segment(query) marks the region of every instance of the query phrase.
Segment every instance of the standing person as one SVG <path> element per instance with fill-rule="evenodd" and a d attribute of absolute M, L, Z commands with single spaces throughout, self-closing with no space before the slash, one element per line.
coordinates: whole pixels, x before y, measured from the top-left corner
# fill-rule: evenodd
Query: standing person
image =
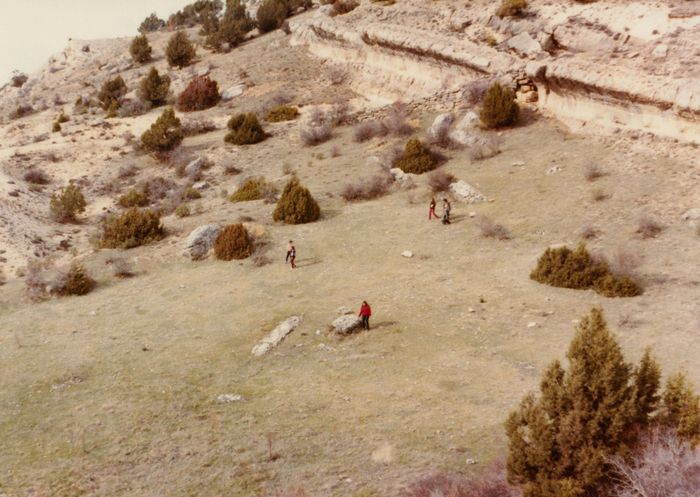
<path fill-rule="evenodd" d="M 369 321 L 372 313 L 371 308 L 367 302 L 368 301 L 363 301 L 360 309 L 359 316 L 362 320 L 362 325 L 365 330 L 370 330 Z"/>
<path fill-rule="evenodd" d="M 443 212 L 442 223 L 445 224 L 450 224 L 450 216 L 451 206 L 447 198 L 443 198 Z"/>
<path fill-rule="evenodd" d="M 287 248 L 285 263 L 286 265 L 289 261 L 290 257 L 293 247 L 294 248 L 292 240 L 289 240 Z"/>
<path fill-rule="evenodd" d="M 290 247 L 288 255 L 289 255 L 289 261 L 292 269 L 296 268 L 295 262 L 296 256 L 296 249 L 293 243 L 290 240 Z"/>
<path fill-rule="evenodd" d="M 436 206 L 436 202 L 434 197 L 432 197 L 431 200 L 429 207 L 429 219 L 430 221 L 433 217 L 437 218 L 436 211 L 435 213 Z"/>

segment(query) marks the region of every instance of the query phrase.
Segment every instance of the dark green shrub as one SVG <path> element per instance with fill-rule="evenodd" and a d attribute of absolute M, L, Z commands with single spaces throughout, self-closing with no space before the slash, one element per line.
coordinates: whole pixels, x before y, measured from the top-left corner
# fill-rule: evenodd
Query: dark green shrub
<path fill-rule="evenodd" d="M 299 114 L 298 108 L 287 105 L 280 105 L 275 107 L 274 107 L 268 111 L 266 118 L 267 122 L 279 122 L 293 120 L 297 118 Z"/>
<path fill-rule="evenodd" d="M 259 29 L 261 33 L 269 32 L 279 28 L 288 15 L 289 6 L 285 0 L 264 0 L 262 4 L 259 7 L 256 16 Z"/>
<path fill-rule="evenodd" d="M 320 207 L 311 194 L 308 189 L 301 185 L 297 179 L 293 178 L 286 185 L 277 203 L 273 216 L 273 221 L 281 221 L 287 224 L 302 224 L 317 221 L 320 216 Z"/>
<path fill-rule="evenodd" d="M 244 259 L 250 256 L 253 251 L 253 242 L 245 227 L 240 223 L 225 226 L 218 235 L 214 243 L 214 252 L 217 259 L 227 261 Z"/>
<path fill-rule="evenodd" d="M 35 112 L 35 109 L 31 105 L 27 105 L 19 104 L 9 115 L 9 119 L 18 119 L 26 116 L 31 114 Z"/>
<path fill-rule="evenodd" d="M 501 18 L 505 17 L 509 17 L 520 16 L 525 8 L 528 6 L 526 0 L 502 0 L 501 4 L 497 10 L 496 15 Z"/>
<path fill-rule="evenodd" d="M 480 119 L 483 126 L 487 128 L 497 128 L 514 124 L 517 122 L 519 115 L 519 108 L 515 98 L 515 94 L 512 89 L 503 86 L 496 82 L 487 91 L 483 101 L 480 113 Z"/>
<path fill-rule="evenodd" d="M 125 208 L 138 207 L 145 207 L 150 203 L 147 188 L 145 185 L 143 188 L 139 189 L 133 188 L 123 195 L 118 199 L 118 205 Z"/>
<path fill-rule="evenodd" d="M 62 128 L 61 127 L 60 123 L 56 122 L 53 122 L 52 127 L 52 132 L 60 132 Z"/>
<path fill-rule="evenodd" d="M 166 48 L 166 57 L 170 66 L 182 68 L 188 66 L 197 54 L 195 48 L 184 31 L 177 31 L 170 39 Z"/>
<path fill-rule="evenodd" d="M 152 49 L 145 34 L 141 34 L 143 35 L 136 36 L 132 41 L 130 45 L 129 51 L 132 58 L 136 63 L 142 64 L 151 61 Z"/>
<path fill-rule="evenodd" d="M 190 207 L 186 204 L 182 203 L 177 206 L 175 210 L 175 215 L 180 218 L 187 217 L 191 215 Z"/>
<path fill-rule="evenodd" d="M 127 92 L 126 84 L 120 75 L 115 78 L 104 82 L 98 95 L 98 100 L 100 101 L 101 105 L 104 110 L 117 109 L 120 107 L 122 98 Z"/>
<path fill-rule="evenodd" d="M 183 137 L 183 133 L 180 120 L 176 117 L 172 108 L 167 108 L 150 128 L 142 134 L 141 141 L 143 146 L 146 151 L 161 153 L 169 151 L 178 146 L 182 141 Z"/>
<path fill-rule="evenodd" d="M 200 199 L 202 196 L 199 190 L 196 189 L 192 187 L 187 187 L 189 188 L 186 188 L 183 194 L 184 198 L 185 198 L 189 200 L 193 200 Z"/>
<path fill-rule="evenodd" d="M 165 26 L 165 21 L 157 17 L 155 11 L 143 20 L 137 31 L 143 34 L 157 31 L 161 29 Z"/>
<path fill-rule="evenodd" d="M 157 107 L 165 104 L 167 99 L 170 87 L 170 78 L 166 75 L 160 76 L 160 75 L 155 67 L 153 67 L 140 83 L 139 92 L 139 96 L 144 102 L 148 102 Z"/>
<path fill-rule="evenodd" d="M 66 123 L 66 122 L 70 121 L 70 118 L 63 112 L 61 112 L 56 121 L 57 122 L 60 124 Z"/>
<path fill-rule="evenodd" d="M 160 240 L 166 235 L 158 213 L 152 210 L 140 209 L 134 207 L 117 216 L 111 216 L 104 222 L 102 235 L 100 239 L 100 246 L 103 248 L 115 248 L 128 249 Z"/>
<path fill-rule="evenodd" d="M 220 50 L 223 43 L 227 43 L 229 48 L 233 48 L 240 44 L 244 39 L 246 34 L 255 27 L 255 23 L 249 16 L 245 7 L 240 0 L 229 0 L 226 7 L 226 11 L 216 30 L 209 33 L 207 37 L 207 45 L 216 50 Z"/>
<path fill-rule="evenodd" d="M 245 181 L 228 199 L 232 202 L 239 202 L 257 200 L 273 196 L 277 192 L 276 188 L 272 185 L 266 182 L 264 178 L 252 178 Z"/>
<path fill-rule="evenodd" d="M 57 221 L 63 223 L 76 221 L 76 214 L 81 213 L 85 211 L 86 203 L 85 199 L 80 188 L 76 184 L 71 184 L 51 196 L 50 203 L 50 213 L 52 218 Z"/>
<path fill-rule="evenodd" d="M 68 271 L 61 280 L 56 288 L 53 289 L 53 293 L 60 295 L 70 295 L 79 296 L 88 294 L 95 288 L 96 282 L 87 272 L 84 266 L 78 262 L 73 262 Z"/>
<path fill-rule="evenodd" d="M 207 76 L 195 76 L 178 98 L 178 110 L 185 112 L 203 110 L 212 107 L 218 103 L 221 97 L 218 88 L 218 83 L 212 80 Z"/>
<path fill-rule="evenodd" d="M 640 285 L 627 276 L 616 276 L 611 272 L 607 262 L 593 258 L 586 249 L 585 244 L 580 244 L 574 252 L 567 247 L 553 248 L 547 248 L 543 254 L 538 260 L 537 265 L 530 275 L 531 279 L 550 286 L 574 289 L 593 289 L 607 297 L 628 297 L 640 295 L 642 291 Z"/>
<path fill-rule="evenodd" d="M 227 126 L 230 131 L 224 138 L 225 142 L 237 145 L 242 145 L 259 143 L 267 138 L 267 135 L 260 124 L 257 117 L 254 113 L 236 114 L 228 121 Z"/>
<path fill-rule="evenodd" d="M 393 166 L 402 170 L 407 173 L 420 174 L 431 171 L 437 167 L 438 163 L 438 159 L 432 151 L 424 144 L 416 138 L 412 138 L 407 143 L 403 155 L 394 161 Z"/>

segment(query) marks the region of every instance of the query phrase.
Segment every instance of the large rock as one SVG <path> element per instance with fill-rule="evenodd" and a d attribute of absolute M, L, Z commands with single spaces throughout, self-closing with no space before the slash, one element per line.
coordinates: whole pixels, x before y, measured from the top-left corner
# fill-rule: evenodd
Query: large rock
<path fill-rule="evenodd" d="M 690 225 L 695 226 L 700 225 L 700 208 L 692 208 L 683 213 L 681 219 Z"/>
<path fill-rule="evenodd" d="M 402 170 L 398 168 L 391 168 L 389 172 L 393 177 L 395 181 L 399 184 L 401 188 L 410 188 L 414 186 L 414 181 L 412 176 L 410 173 L 406 173 Z"/>
<path fill-rule="evenodd" d="M 246 84 L 240 83 L 230 87 L 221 94 L 221 98 L 223 101 L 227 101 L 239 96 L 242 95 L 246 88 Z"/>
<path fill-rule="evenodd" d="M 190 233 L 183 243 L 183 255 L 192 259 L 193 260 L 200 260 L 206 257 L 209 251 L 213 245 L 220 231 L 220 227 L 218 225 L 210 224 L 198 227 Z"/>
<path fill-rule="evenodd" d="M 298 316 L 293 316 L 283 321 L 262 339 L 251 351 L 252 355 L 259 357 L 267 353 L 276 346 L 299 325 L 301 318 Z"/>
<path fill-rule="evenodd" d="M 200 158 L 195 159 L 186 165 L 184 171 L 187 176 L 192 176 L 196 174 L 201 171 L 201 169 L 205 166 L 206 162 L 206 158 L 202 157 L 198 157 Z"/>
<path fill-rule="evenodd" d="M 472 146 L 477 143 L 478 139 L 477 135 L 475 135 L 473 131 L 479 126 L 480 120 L 478 115 L 474 111 L 470 111 L 465 114 L 465 116 L 456 123 L 449 134 L 449 138 L 456 143 L 467 146 Z"/>
<path fill-rule="evenodd" d="M 542 48 L 538 42 L 530 36 L 530 34 L 526 32 L 522 32 L 506 41 L 506 45 L 520 55 L 531 58 L 533 58 L 539 54 L 542 50 Z"/>
<path fill-rule="evenodd" d="M 449 113 L 442 113 L 437 116 L 428 130 L 427 133 L 429 139 L 438 139 L 442 137 L 440 135 L 446 132 L 454 121 L 454 117 Z"/>
<path fill-rule="evenodd" d="M 361 319 L 359 316 L 352 314 L 346 314 L 348 315 L 343 315 L 335 319 L 331 324 L 332 327 L 335 332 L 341 334 L 347 334 L 351 333 L 357 329 L 361 326 Z"/>
<path fill-rule="evenodd" d="M 462 180 L 450 184 L 450 190 L 458 201 L 470 204 L 479 203 L 486 200 L 482 194 L 474 187 Z"/>

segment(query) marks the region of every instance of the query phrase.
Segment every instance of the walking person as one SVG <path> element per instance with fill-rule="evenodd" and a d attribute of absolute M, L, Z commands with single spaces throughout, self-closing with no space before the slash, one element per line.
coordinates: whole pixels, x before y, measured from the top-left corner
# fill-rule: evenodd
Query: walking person
<path fill-rule="evenodd" d="M 369 321 L 372 313 L 371 308 L 367 301 L 363 301 L 359 313 L 359 317 L 361 317 L 363 329 L 370 330 Z"/>
<path fill-rule="evenodd" d="M 436 202 L 434 197 L 432 197 L 430 202 L 429 209 L 429 219 L 430 221 L 433 217 L 437 218 L 436 211 Z"/>
<path fill-rule="evenodd" d="M 296 267 L 295 263 L 296 255 L 296 249 L 291 240 L 290 242 L 288 254 L 288 258 L 290 263 L 291 269 L 297 268 Z"/>
<path fill-rule="evenodd" d="M 443 198 L 443 211 L 442 224 L 450 224 L 450 215 L 451 207 L 450 203 L 447 198 Z"/>
<path fill-rule="evenodd" d="M 293 249 L 294 249 L 293 242 L 292 240 L 289 240 L 287 248 L 285 263 L 286 264 L 288 263 Z"/>

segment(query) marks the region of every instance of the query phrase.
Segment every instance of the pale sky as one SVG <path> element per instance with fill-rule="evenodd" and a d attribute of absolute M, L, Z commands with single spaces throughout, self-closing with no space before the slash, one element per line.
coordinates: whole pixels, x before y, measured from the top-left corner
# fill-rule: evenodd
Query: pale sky
<path fill-rule="evenodd" d="M 30 74 L 40 68 L 52 54 L 62 51 L 69 38 L 82 39 L 107 38 L 121 36 L 136 35 L 138 26 L 147 15 L 154 11 L 163 19 L 194 0 L 0 0 L 0 87 L 9 80 L 13 68 Z"/>

